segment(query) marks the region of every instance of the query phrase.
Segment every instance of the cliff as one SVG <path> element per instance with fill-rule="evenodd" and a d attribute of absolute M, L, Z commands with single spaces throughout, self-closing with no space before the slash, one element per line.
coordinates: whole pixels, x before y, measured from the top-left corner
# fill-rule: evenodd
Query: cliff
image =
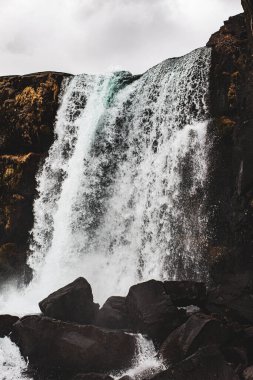
<path fill-rule="evenodd" d="M 35 177 L 38 167 L 52 143 L 54 136 L 53 130 L 61 84 L 68 75 L 61 73 L 46 72 L 22 76 L 0 77 L 0 275 L 1 279 L 23 272 L 28 244 L 29 232 L 33 224 L 33 215 L 32 208 L 36 185 Z"/>
<path fill-rule="evenodd" d="M 207 46 L 212 47 L 212 64 L 210 76 L 211 103 L 210 108 L 212 120 L 210 127 L 210 136 L 213 141 L 211 156 L 210 183 L 210 224 L 211 235 L 210 256 L 214 277 L 219 277 L 225 272 L 242 270 L 252 268 L 253 236 L 253 131 L 253 71 L 252 56 L 253 40 L 251 20 L 253 13 L 253 1 L 242 1 L 246 14 L 241 14 L 230 18 L 218 32 L 211 36 Z"/>

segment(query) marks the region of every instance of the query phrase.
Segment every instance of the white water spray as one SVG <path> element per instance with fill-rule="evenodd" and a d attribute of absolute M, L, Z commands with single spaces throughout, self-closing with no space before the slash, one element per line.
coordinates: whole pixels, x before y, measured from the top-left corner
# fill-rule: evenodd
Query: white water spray
<path fill-rule="evenodd" d="M 13 342 L 12 344 L 11 340 L 7 337 L 0 339 L 0 380 L 26 380 L 30 379 L 25 375 L 26 368 L 27 370 L 27 365 L 25 361 L 21 356 L 20 352 L 17 346 Z"/>
<path fill-rule="evenodd" d="M 210 50 L 203 47 L 181 58 L 167 60 L 148 71 L 138 79 L 125 72 L 99 77 L 83 75 L 74 77 L 65 89 L 56 122 L 56 139 L 42 168 L 37 177 L 39 196 L 34 205 L 35 224 L 32 233 L 31 255 L 28 261 L 34 272 L 34 279 L 28 287 L 20 291 L 8 289 L 8 294 L 2 301 L 1 308 L 9 312 L 16 310 L 21 313 L 37 311 L 37 303 L 49 293 L 83 275 L 91 284 L 96 301 L 103 302 L 110 295 L 125 295 L 132 284 L 152 278 L 159 279 L 200 279 L 206 276 L 204 255 L 207 239 L 207 218 L 204 210 L 208 152 L 207 129 L 208 108 L 207 103 Z"/>

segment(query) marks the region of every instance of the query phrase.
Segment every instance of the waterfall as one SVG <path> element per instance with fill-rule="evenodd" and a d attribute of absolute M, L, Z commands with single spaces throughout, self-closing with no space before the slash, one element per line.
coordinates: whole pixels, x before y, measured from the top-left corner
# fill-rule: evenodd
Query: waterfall
<path fill-rule="evenodd" d="M 79 276 L 84 276 L 91 284 L 95 300 L 101 303 L 110 295 L 125 295 L 132 284 L 150 279 L 201 279 L 206 277 L 205 253 L 207 242 L 207 218 L 205 210 L 205 189 L 207 178 L 208 146 L 207 136 L 209 71 L 211 51 L 207 48 L 200 48 L 183 57 L 169 59 L 152 68 L 141 76 L 133 76 L 127 72 L 118 72 L 102 76 L 76 75 L 65 86 L 55 126 L 55 140 L 43 165 L 37 176 L 38 196 L 34 204 L 34 215 L 35 219 L 30 250 L 29 264 L 34 272 L 34 278 L 28 287 L 20 291 L 8 289 L 8 295 L 2 304 L 9 313 L 12 305 L 21 312 L 35 311 L 38 302 L 50 292 L 72 281 Z"/>

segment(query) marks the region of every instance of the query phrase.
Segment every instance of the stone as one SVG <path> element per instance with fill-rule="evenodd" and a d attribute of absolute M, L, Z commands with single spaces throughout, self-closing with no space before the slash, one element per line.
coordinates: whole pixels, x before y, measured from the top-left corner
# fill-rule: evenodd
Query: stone
<path fill-rule="evenodd" d="M 169 295 L 166 293 L 162 282 L 153 280 L 152 280 L 132 286 L 126 298 L 126 302 L 129 319 L 133 331 L 140 332 L 149 336 L 156 344 L 160 344 L 168 335 L 173 330 L 185 321 L 185 314 L 183 311 L 179 311 L 172 301 Z"/>
<path fill-rule="evenodd" d="M 195 353 L 184 360 L 172 366 L 168 369 L 152 377 L 152 380 L 215 380 L 239 380 L 239 378 L 232 368 L 224 360 L 222 355 L 218 349 L 214 346 L 210 346 L 206 347 L 202 347 Z"/>
<path fill-rule="evenodd" d="M 180 361 L 191 355 L 200 348 L 205 346 L 214 344 L 218 346 L 224 344 L 230 336 L 230 330 L 219 320 L 203 314 L 194 314 L 181 326 L 172 332 L 162 344 L 159 353 L 160 355 L 167 364 L 175 363 Z"/>
<path fill-rule="evenodd" d="M 102 329 L 91 325 L 81 325 L 59 321 L 46 317 L 36 315 L 32 315 L 21 318 L 18 322 L 14 324 L 12 338 L 19 347 L 23 356 L 28 359 L 30 364 L 38 368 L 62 371 L 73 375 L 79 373 L 101 372 L 114 371 L 130 367 L 136 351 L 136 339 L 133 334 L 129 334 L 119 330 Z"/>
<path fill-rule="evenodd" d="M 172 301 L 174 305 L 183 307 L 192 305 L 201 306 L 205 302 L 206 298 L 206 287 L 203 282 L 187 281 L 166 281 L 162 284 L 164 284 L 165 292 L 170 296 Z"/>
<path fill-rule="evenodd" d="M 19 318 L 15 316 L 9 315 L 0 315 L 0 338 L 2 338 L 9 335 L 11 333 L 13 325 L 19 320 Z"/>
<path fill-rule="evenodd" d="M 84 324 L 89 324 L 94 322 L 99 306 L 93 302 L 93 296 L 91 287 L 87 280 L 81 277 L 71 283 L 51 294 L 46 298 L 39 303 L 39 306 L 43 314 L 49 317 L 57 319 L 64 321 L 74 322 Z"/>
<path fill-rule="evenodd" d="M 247 367 L 243 372 L 243 379 L 246 380 L 253 380 L 253 366 L 249 366 L 251 367 Z"/>
<path fill-rule="evenodd" d="M 96 373 L 87 373 L 85 374 L 78 374 L 74 376 L 71 380 L 112 380 L 114 379 L 110 376 L 106 374 Z"/>
<path fill-rule="evenodd" d="M 127 329 L 129 326 L 125 301 L 125 297 L 113 296 L 109 298 L 98 312 L 95 323 L 95 325 L 108 328 L 117 329 Z"/>
<path fill-rule="evenodd" d="M 252 272 L 245 272 L 232 275 L 224 276 L 223 280 L 220 284 L 209 290 L 208 295 L 207 302 L 205 307 L 208 312 L 222 315 L 226 315 L 226 317 L 239 322 L 240 323 L 253 323 L 253 287 Z"/>

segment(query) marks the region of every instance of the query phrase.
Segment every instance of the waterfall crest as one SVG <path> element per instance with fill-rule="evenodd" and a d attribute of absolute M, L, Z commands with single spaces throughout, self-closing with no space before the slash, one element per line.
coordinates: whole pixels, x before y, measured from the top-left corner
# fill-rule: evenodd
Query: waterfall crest
<path fill-rule="evenodd" d="M 208 102 L 208 81 L 211 51 L 207 48 L 200 48 L 183 57 L 166 60 L 148 71 L 139 78 L 132 77 L 129 72 L 119 72 L 104 76 L 76 75 L 66 86 L 57 118 L 55 130 L 56 138 L 47 158 L 37 177 L 39 195 L 34 204 L 35 223 L 32 232 L 31 252 L 29 263 L 34 272 L 34 279 L 24 292 L 26 307 L 32 303 L 32 309 L 42 297 L 80 276 L 87 278 L 93 289 L 95 300 L 101 302 L 111 295 L 125 295 L 131 285 L 151 278 L 160 279 L 200 279 L 206 276 L 204 254 L 207 241 L 207 218 L 205 212 L 205 186 L 207 178 L 208 143 L 207 138 Z"/>

